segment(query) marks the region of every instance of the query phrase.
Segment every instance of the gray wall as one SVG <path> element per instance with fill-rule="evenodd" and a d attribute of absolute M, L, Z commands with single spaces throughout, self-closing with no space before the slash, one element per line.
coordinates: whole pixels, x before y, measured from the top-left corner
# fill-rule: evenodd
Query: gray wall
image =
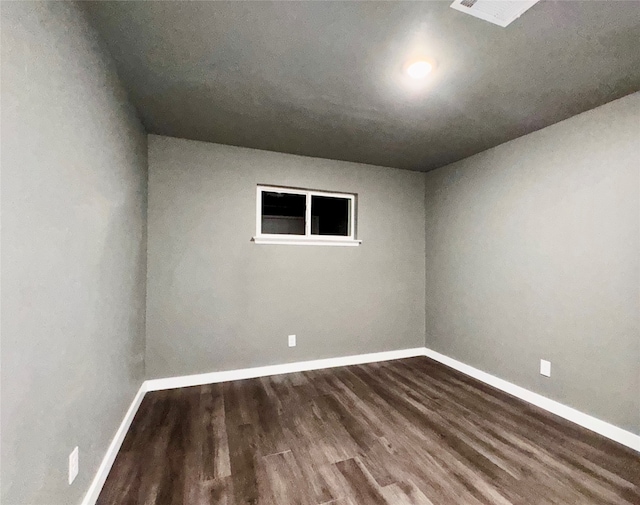
<path fill-rule="evenodd" d="M 420 173 L 155 136 L 149 136 L 148 270 L 146 364 L 148 377 L 172 376 L 422 346 L 424 342 L 424 175 Z M 255 233 L 256 184 L 267 184 L 358 193 L 358 237 L 364 241 L 360 247 L 257 245 L 249 241 Z M 298 347 L 287 348 L 287 334 L 297 334 Z"/>
<path fill-rule="evenodd" d="M 2 400 L 1 499 L 2 505 L 70 505 L 80 502 L 143 378 L 145 269 L 146 137 L 116 77 L 113 66 L 75 5 L 61 2 L 1 2 L 2 181 L 1 194 L 2 225 L 1 364 Z M 76 444 L 80 449 L 80 474 L 70 487 L 67 482 L 67 457 Z"/>
<path fill-rule="evenodd" d="M 640 93 L 636 93 L 426 175 L 426 346 L 631 431 L 640 434 L 640 355 L 639 244 Z M 539 358 L 552 361 L 551 379 L 539 375 Z"/>

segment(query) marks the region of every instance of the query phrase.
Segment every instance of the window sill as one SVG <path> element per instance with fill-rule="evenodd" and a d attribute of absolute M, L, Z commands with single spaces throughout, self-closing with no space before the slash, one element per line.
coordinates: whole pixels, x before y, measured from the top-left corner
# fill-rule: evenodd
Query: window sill
<path fill-rule="evenodd" d="M 325 246 L 359 246 L 362 241 L 360 240 L 344 239 L 319 239 L 303 238 L 295 239 L 287 237 L 288 238 L 266 237 L 253 237 L 252 241 L 257 244 L 268 244 L 291 245 L 302 245 Z"/>

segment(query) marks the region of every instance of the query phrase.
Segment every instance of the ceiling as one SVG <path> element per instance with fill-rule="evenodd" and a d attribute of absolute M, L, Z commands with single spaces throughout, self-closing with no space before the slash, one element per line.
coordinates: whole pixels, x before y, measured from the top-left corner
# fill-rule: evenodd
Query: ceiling
<path fill-rule="evenodd" d="M 120 75 L 149 133 L 290 153 L 423 171 L 431 170 L 585 111 L 640 89 L 640 1 L 541 1 L 505 29 L 449 8 L 450 0 L 422 2 L 138 2 L 84 2 L 85 9 L 114 57 Z M 402 66 L 417 56 L 426 56 L 436 61 L 436 68 L 422 86 L 411 86 Z"/>

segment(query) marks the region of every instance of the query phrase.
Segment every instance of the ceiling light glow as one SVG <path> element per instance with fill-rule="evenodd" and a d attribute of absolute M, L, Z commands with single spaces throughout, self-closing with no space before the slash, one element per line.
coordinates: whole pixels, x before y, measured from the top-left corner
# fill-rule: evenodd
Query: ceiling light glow
<path fill-rule="evenodd" d="M 429 62 L 424 60 L 420 60 L 412 63 L 408 66 L 406 71 L 409 76 L 414 79 L 418 80 L 426 78 L 429 75 L 433 68 L 433 65 Z"/>

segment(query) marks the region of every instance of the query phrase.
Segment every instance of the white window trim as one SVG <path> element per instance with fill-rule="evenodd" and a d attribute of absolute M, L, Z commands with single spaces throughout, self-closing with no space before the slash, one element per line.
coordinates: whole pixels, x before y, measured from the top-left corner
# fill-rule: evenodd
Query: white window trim
<path fill-rule="evenodd" d="M 325 192 L 264 185 L 258 185 L 256 192 L 256 235 L 251 239 L 257 244 L 315 245 L 340 246 L 358 246 L 363 241 L 355 239 L 355 219 L 356 211 L 354 194 Z M 262 234 L 262 196 L 263 192 L 276 192 L 305 195 L 306 199 L 305 218 L 305 235 L 277 234 Z M 349 231 L 349 236 L 317 235 L 311 235 L 311 200 L 313 196 L 322 196 L 346 199 L 350 200 Z"/>

